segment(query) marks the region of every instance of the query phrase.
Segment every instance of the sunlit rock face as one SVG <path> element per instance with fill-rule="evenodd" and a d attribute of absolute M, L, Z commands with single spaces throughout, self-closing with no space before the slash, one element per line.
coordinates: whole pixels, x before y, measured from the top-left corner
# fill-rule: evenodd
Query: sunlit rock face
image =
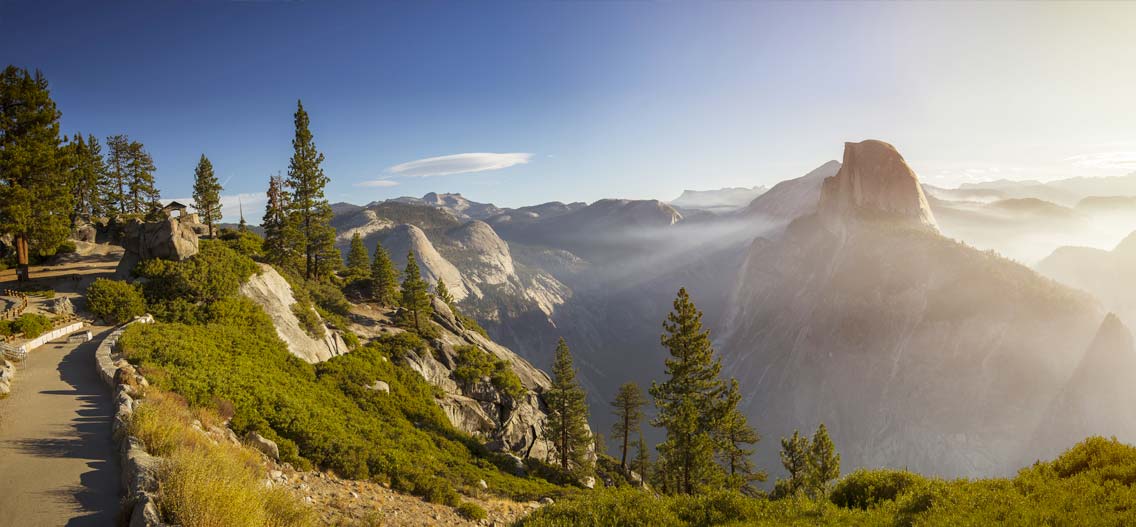
<path fill-rule="evenodd" d="M 825 180 L 822 187 L 819 210 L 822 217 L 831 221 L 839 221 L 854 217 L 898 220 L 937 230 L 937 225 L 916 174 L 892 145 L 878 140 L 867 140 L 859 143 L 845 143 L 843 162 L 839 171 L 836 175 Z"/>

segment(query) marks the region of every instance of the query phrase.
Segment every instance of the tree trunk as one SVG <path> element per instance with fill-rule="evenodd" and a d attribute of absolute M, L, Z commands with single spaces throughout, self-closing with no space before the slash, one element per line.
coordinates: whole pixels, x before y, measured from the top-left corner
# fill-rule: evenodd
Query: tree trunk
<path fill-rule="evenodd" d="M 29 254 L 27 240 L 26 236 L 21 234 L 15 237 L 15 242 L 17 253 L 17 281 L 26 281 L 30 279 L 29 272 Z"/>
<path fill-rule="evenodd" d="M 627 469 L 626 461 L 628 448 L 629 432 L 629 416 L 625 412 L 623 432 L 623 440 L 621 462 L 621 468 L 625 470 Z"/>

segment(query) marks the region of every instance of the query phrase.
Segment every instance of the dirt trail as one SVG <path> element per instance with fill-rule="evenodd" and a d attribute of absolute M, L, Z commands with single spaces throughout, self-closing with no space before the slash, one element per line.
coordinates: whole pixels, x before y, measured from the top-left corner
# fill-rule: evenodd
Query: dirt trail
<path fill-rule="evenodd" d="M 18 368 L 11 396 L 0 400 L 0 526 L 113 526 L 117 518 L 120 482 L 118 455 L 111 437 L 112 401 L 109 389 L 97 376 L 94 360 L 95 347 L 110 328 L 91 327 L 96 340 L 78 345 L 55 341 L 33 350 L 26 362 Z"/>

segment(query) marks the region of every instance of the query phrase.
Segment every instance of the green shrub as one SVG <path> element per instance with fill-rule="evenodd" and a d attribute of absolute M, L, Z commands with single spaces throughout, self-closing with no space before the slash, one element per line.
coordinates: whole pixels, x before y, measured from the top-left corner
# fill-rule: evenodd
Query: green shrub
<path fill-rule="evenodd" d="M 455 309 L 454 314 L 462 326 L 479 334 L 487 339 L 490 338 L 487 332 L 476 320 L 471 317 L 469 317 Z"/>
<path fill-rule="evenodd" d="M 525 392 L 525 388 L 508 363 L 473 345 L 455 346 L 457 354 L 456 365 L 453 374 L 454 378 L 463 388 L 467 390 L 479 382 L 484 378 L 488 377 L 494 387 L 514 398 L 520 398 Z"/>
<path fill-rule="evenodd" d="M 487 512 L 483 508 L 476 504 L 471 502 L 462 502 L 456 508 L 456 512 L 463 518 L 473 521 L 478 521 L 486 519 L 488 516 Z"/>
<path fill-rule="evenodd" d="M 200 240 L 198 254 L 179 262 L 156 259 L 142 261 L 134 269 L 134 274 L 148 279 L 142 288 L 150 310 L 159 320 L 192 323 L 208 321 L 200 309 L 211 303 L 237 295 L 240 285 L 258 271 L 257 264 L 249 258 L 236 252 L 217 240 Z"/>
<path fill-rule="evenodd" d="M 122 281 L 98 278 L 87 288 L 85 295 L 87 307 L 92 313 L 106 321 L 115 324 L 125 323 L 146 312 L 146 303 L 141 290 L 137 285 Z"/>
<path fill-rule="evenodd" d="M 226 246 L 236 252 L 253 259 L 260 259 L 263 255 L 263 238 L 250 231 L 242 231 L 230 229 L 222 229 L 218 237 Z"/>
<path fill-rule="evenodd" d="M 33 339 L 50 330 L 52 326 L 50 319 L 44 315 L 33 313 L 25 313 L 11 323 L 10 328 L 11 333 L 23 333 L 24 338 L 29 339 Z"/>
<path fill-rule="evenodd" d="M 893 501 L 903 493 L 917 486 L 926 482 L 925 478 L 916 474 L 906 471 L 886 470 L 866 470 L 860 469 L 846 476 L 836 484 L 830 496 L 830 502 L 844 508 L 867 509 L 885 501 Z"/>

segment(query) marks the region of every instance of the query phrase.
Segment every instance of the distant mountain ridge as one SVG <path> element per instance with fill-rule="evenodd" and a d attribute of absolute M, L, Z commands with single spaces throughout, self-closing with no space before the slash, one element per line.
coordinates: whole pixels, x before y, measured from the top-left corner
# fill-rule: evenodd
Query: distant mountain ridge
<path fill-rule="evenodd" d="M 733 187 L 709 190 L 686 190 L 677 198 L 669 202 L 669 204 L 680 209 L 697 210 L 703 210 L 711 212 L 729 212 L 746 206 L 755 198 L 767 191 L 767 187 L 761 185 L 750 187 Z"/>

